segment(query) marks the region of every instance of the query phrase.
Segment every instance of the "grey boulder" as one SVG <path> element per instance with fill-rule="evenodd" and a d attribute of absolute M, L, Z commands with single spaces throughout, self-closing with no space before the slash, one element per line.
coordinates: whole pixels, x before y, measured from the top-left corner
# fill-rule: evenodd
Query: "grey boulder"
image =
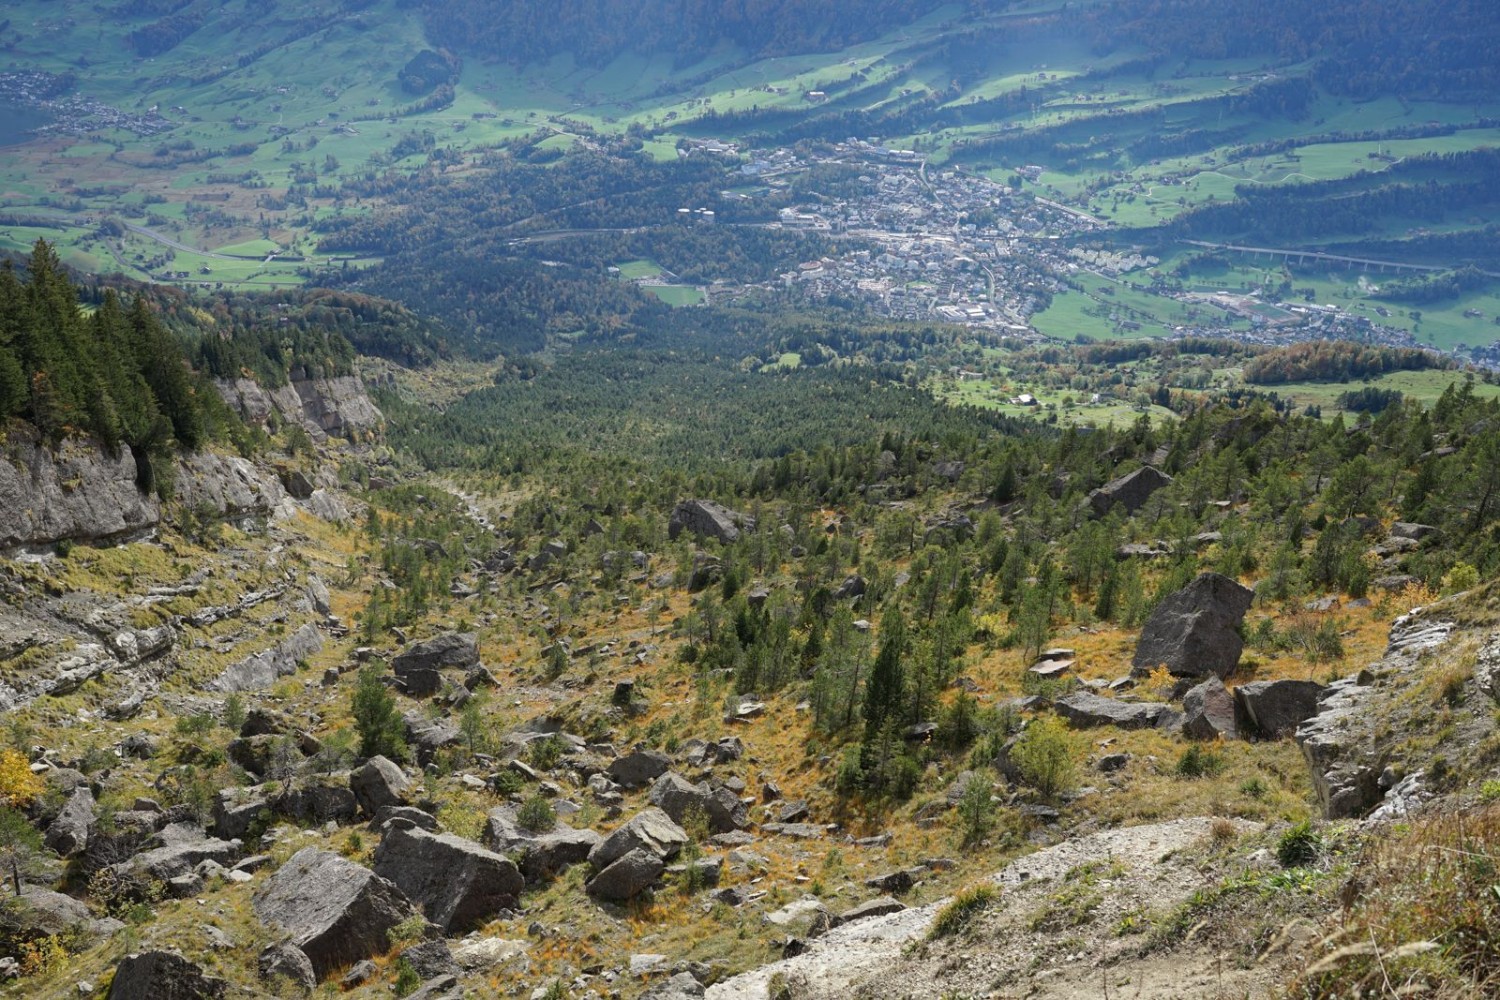
<path fill-rule="evenodd" d="M 1171 483 L 1173 478 L 1149 465 L 1116 479 L 1093 491 L 1087 496 L 1087 501 L 1094 514 L 1102 517 L 1118 507 L 1126 513 L 1133 513 L 1145 504 L 1152 494 Z"/>
<path fill-rule="evenodd" d="M 421 904 L 428 919 L 445 930 L 465 931 L 495 916 L 500 910 L 514 907 L 525 884 L 514 862 L 475 843 L 451 834 L 436 834 L 414 827 L 393 824 L 374 855 L 374 874 L 388 879 L 412 900 Z"/>
<path fill-rule="evenodd" d="M 332 852 L 310 847 L 296 853 L 253 895 L 254 912 L 262 922 L 288 935 L 291 944 L 304 951 L 320 981 L 341 968 L 388 950 L 388 931 L 417 913 L 411 901 L 392 883 L 361 866 Z"/>
<path fill-rule="evenodd" d="M 1079 728 L 1107 725 L 1128 729 L 1150 728 L 1168 725 L 1177 715 L 1167 704 L 1147 702 L 1126 702 L 1083 691 L 1079 691 L 1055 702 L 1055 710 L 1072 725 Z"/>
<path fill-rule="evenodd" d="M 155 950 L 126 956 L 117 966 L 108 996 L 109 1000 L 213 1000 L 225 996 L 229 984 L 224 980 L 209 976 L 196 964 L 173 952 Z"/>
<path fill-rule="evenodd" d="M 1211 677 L 1191 689 L 1184 695 L 1182 728 L 1184 735 L 1194 739 L 1205 740 L 1239 738 L 1234 699 L 1219 677 Z"/>
<path fill-rule="evenodd" d="M 399 766 L 385 757 L 377 755 L 349 774 L 349 786 L 360 808 L 366 816 L 373 817 L 384 807 L 403 805 L 403 794 L 410 782 Z"/>
<path fill-rule="evenodd" d="M 414 644 L 392 659 L 392 667 L 399 684 L 408 695 L 419 697 L 436 693 L 441 686 L 441 670 L 447 668 L 466 669 L 479 664 L 479 654 L 476 636 L 466 633 L 446 633 L 427 640 Z"/>
<path fill-rule="evenodd" d="M 645 786 L 658 778 L 671 768 L 671 758 L 658 751 L 638 750 L 614 760 L 605 770 L 611 780 L 626 788 L 636 788 Z"/>
<path fill-rule="evenodd" d="M 1143 676 L 1162 664 L 1176 677 L 1197 677 L 1212 675 L 1225 678 L 1237 667 L 1244 643 L 1237 630 L 1251 604 L 1254 593 L 1226 576 L 1210 572 L 1201 574 L 1185 587 L 1165 597 L 1157 606 L 1143 628 L 1134 653 L 1132 675 Z"/>
<path fill-rule="evenodd" d="M 60 812 L 47 829 L 45 837 L 45 844 L 62 857 L 68 858 L 87 850 L 89 837 L 95 822 L 95 801 L 88 787 L 82 785 L 72 791 Z"/>
<path fill-rule="evenodd" d="M 641 849 L 665 861 L 675 857 L 688 842 L 687 834 L 661 809 L 648 806 L 603 840 L 589 853 L 588 861 L 597 869 L 601 869 L 634 850 Z"/>
<path fill-rule="evenodd" d="M 1253 682 L 1237 687 L 1234 692 L 1235 702 L 1246 728 L 1265 738 L 1276 739 L 1294 734 L 1299 726 L 1317 713 L 1319 700 L 1326 687 L 1314 681 L 1278 680 Z"/>
<path fill-rule="evenodd" d="M 661 857 L 643 848 L 636 848 L 609 863 L 585 884 L 586 891 L 597 898 L 617 902 L 623 902 L 632 899 L 651 886 L 665 872 L 665 864 Z"/>

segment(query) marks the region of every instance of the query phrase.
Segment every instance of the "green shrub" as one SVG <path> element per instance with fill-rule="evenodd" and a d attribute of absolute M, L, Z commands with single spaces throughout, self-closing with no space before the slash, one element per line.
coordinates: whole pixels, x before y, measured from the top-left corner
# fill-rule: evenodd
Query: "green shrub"
<path fill-rule="evenodd" d="M 1322 852 L 1323 844 L 1321 837 L 1312 829 L 1310 821 L 1305 820 L 1288 829 L 1278 841 L 1276 855 L 1279 863 L 1285 868 L 1306 867 L 1316 862 Z"/>
<path fill-rule="evenodd" d="M 1061 721 L 1052 716 L 1034 720 L 1019 736 L 1011 750 L 1011 757 L 1023 780 L 1049 799 L 1071 787 L 1076 773 L 1076 752 L 1073 738 Z"/>
<path fill-rule="evenodd" d="M 1205 749 L 1196 743 L 1185 750 L 1178 760 L 1175 771 L 1178 777 L 1193 779 L 1216 776 L 1222 773 L 1227 768 L 1227 761 L 1223 753 Z"/>
<path fill-rule="evenodd" d="M 952 936 L 962 931 L 1000 896 L 999 889 L 989 882 L 967 887 L 956 894 L 951 901 L 938 911 L 928 933 L 928 940 L 934 940 Z"/>
<path fill-rule="evenodd" d="M 550 831 L 556 824 L 556 815 L 549 801 L 540 795 L 534 795 L 526 800 L 517 812 L 516 822 L 522 829 L 535 833 Z"/>

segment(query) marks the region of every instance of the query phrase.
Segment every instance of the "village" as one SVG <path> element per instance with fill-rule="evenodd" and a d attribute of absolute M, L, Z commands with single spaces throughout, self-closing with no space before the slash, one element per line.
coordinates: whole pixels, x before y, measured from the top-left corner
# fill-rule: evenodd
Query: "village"
<path fill-rule="evenodd" d="M 734 143 L 700 139 L 683 153 L 743 158 L 739 169 L 750 185 L 724 195 L 743 199 L 792 186 L 797 175 L 817 170 L 859 170 L 847 182 L 779 211 L 775 227 L 820 233 L 845 250 L 803 262 L 780 276 L 781 287 L 818 299 L 855 300 L 894 320 L 938 320 L 1024 339 L 1043 339 L 1030 322 L 1055 296 L 1080 287 L 1079 276 L 1103 280 L 1100 308 L 1120 331 L 1142 330 L 1126 309 L 1109 304 L 1115 289 L 1161 296 L 1188 308 L 1196 320 L 1160 329 L 1158 336 L 1228 336 L 1241 341 L 1269 345 L 1336 337 L 1395 346 L 1415 346 L 1411 333 L 1336 306 L 1274 301 L 1260 292 L 1212 293 L 1173 290 L 1156 280 L 1138 280 L 1161 262 L 1149 254 L 1109 245 L 1108 223 L 1081 210 L 1036 196 L 1027 186 L 1040 180 L 1043 168 L 1025 164 L 1002 182 L 975 173 L 933 168 L 918 154 L 852 138 L 811 153 L 782 149 L 741 153 Z"/>

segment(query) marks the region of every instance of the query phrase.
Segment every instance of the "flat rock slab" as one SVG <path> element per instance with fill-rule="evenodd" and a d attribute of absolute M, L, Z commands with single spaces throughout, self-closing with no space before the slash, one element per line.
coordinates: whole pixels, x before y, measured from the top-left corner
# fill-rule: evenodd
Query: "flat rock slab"
<path fill-rule="evenodd" d="M 1055 710 L 1073 726 L 1084 727 L 1111 725 L 1126 729 L 1152 728 L 1168 724 L 1176 714 L 1168 705 L 1162 703 L 1140 702 L 1125 702 L 1081 690 L 1055 702 Z"/>

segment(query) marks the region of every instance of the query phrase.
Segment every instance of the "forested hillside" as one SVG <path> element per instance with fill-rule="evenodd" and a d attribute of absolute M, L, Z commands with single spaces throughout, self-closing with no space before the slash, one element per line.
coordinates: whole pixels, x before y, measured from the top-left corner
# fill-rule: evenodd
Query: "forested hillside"
<path fill-rule="evenodd" d="M 80 311 L 77 291 L 50 247 L 39 241 L 22 276 L 8 262 L 0 272 L 0 417 L 22 417 L 56 441 L 72 427 L 95 434 L 113 450 L 122 444 L 150 453 L 176 444 L 190 450 L 205 441 L 205 397 L 199 391 L 176 342 L 139 295 L 126 305 L 113 293 L 105 295 L 90 316 Z"/>

